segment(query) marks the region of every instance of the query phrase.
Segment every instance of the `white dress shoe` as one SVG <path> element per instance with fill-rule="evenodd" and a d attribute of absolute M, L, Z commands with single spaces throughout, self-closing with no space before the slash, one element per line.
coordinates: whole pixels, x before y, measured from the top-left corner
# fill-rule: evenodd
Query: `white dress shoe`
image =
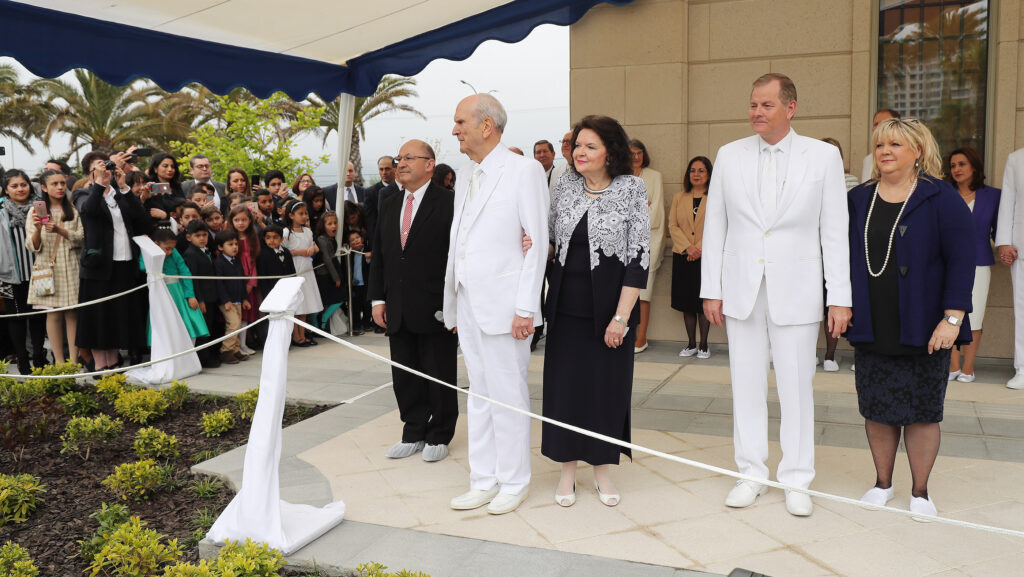
<path fill-rule="evenodd" d="M 526 500 L 528 493 L 528 487 L 524 487 L 518 494 L 502 493 L 498 493 L 489 504 L 487 511 L 489 514 L 498 515 L 509 513 L 514 511 Z"/>
<path fill-rule="evenodd" d="M 555 502 L 559 505 L 563 507 L 570 507 L 576 503 L 576 497 L 575 484 L 574 482 L 573 491 L 571 494 L 565 495 L 559 495 L 557 492 L 557 486 L 555 492 Z"/>
<path fill-rule="evenodd" d="M 448 455 L 448 446 L 445 444 L 432 445 L 428 444 L 423 449 L 422 459 L 426 462 L 436 462 L 442 460 Z"/>
<path fill-rule="evenodd" d="M 691 357 L 697 354 L 697 347 L 685 347 L 679 351 L 679 357 Z"/>
<path fill-rule="evenodd" d="M 886 489 L 875 487 L 868 490 L 859 500 L 866 505 L 877 506 L 885 506 L 894 496 L 894 488 L 891 486 Z"/>
<path fill-rule="evenodd" d="M 838 363 L 834 360 L 825 359 L 823 365 L 823 370 L 827 372 L 839 372 L 839 367 Z"/>
<path fill-rule="evenodd" d="M 493 487 L 487 490 L 480 490 L 474 489 L 467 492 L 454 498 L 450 502 L 451 508 L 457 510 L 469 510 L 478 508 L 491 502 L 498 495 L 499 487 L 496 483 Z"/>
<path fill-rule="evenodd" d="M 972 373 L 972 374 L 962 373 L 958 376 L 957 376 L 956 380 L 960 382 L 969 383 L 976 381 L 976 375 Z"/>
<path fill-rule="evenodd" d="M 599 497 L 599 499 L 605 506 L 612 507 L 616 506 L 620 501 L 620 494 L 603 493 L 596 479 L 594 481 L 594 487 Z"/>
<path fill-rule="evenodd" d="M 767 486 L 751 481 L 739 480 L 736 485 L 729 493 L 725 501 L 725 506 L 736 508 L 741 508 L 751 506 L 756 500 L 756 498 L 767 491 Z"/>
<path fill-rule="evenodd" d="M 696 355 L 698 359 L 707 359 L 711 357 L 710 348 L 703 350 L 698 350 L 697 355 Z"/>
<path fill-rule="evenodd" d="M 795 516 L 799 516 L 803 517 L 810 516 L 813 511 L 813 504 L 809 495 L 802 493 L 786 491 L 786 507 L 789 513 Z"/>
<path fill-rule="evenodd" d="M 634 353 L 637 354 L 644 352 L 649 347 L 649 343 L 646 343 L 642 346 L 638 347 L 634 347 Z"/>
<path fill-rule="evenodd" d="M 909 508 L 911 512 L 922 517 L 912 517 L 915 521 L 929 522 L 930 520 L 923 517 L 933 517 L 937 516 L 937 510 L 934 504 L 930 498 L 911 497 Z"/>
<path fill-rule="evenodd" d="M 1006 387 L 1010 389 L 1019 390 L 1024 389 L 1024 373 L 1018 373 L 1007 382 Z"/>
<path fill-rule="evenodd" d="M 958 370 L 956 371 L 952 371 L 948 373 L 948 381 L 952 381 L 957 379 L 962 373 L 962 372 Z"/>
<path fill-rule="evenodd" d="M 417 441 L 419 442 L 411 443 L 399 442 L 392 446 L 386 453 L 386 457 L 395 459 L 408 457 L 423 450 L 425 445 L 425 441 Z"/>

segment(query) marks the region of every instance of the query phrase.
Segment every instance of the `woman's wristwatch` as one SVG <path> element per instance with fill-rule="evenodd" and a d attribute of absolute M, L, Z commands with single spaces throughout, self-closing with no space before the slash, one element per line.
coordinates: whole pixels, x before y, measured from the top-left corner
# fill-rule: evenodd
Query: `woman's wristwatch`
<path fill-rule="evenodd" d="M 612 320 L 619 323 L 620 324 L 624 327 L 627 327 L 627 323 L 625 319 L 620 315 L 619 314 L 615 314 Z"/>
<path fill-rule="evenodd" d="M 960 326 L 962 323 L 962 319 L 952 315 L 943 316 L 943 320 L 956 327 Z"/>

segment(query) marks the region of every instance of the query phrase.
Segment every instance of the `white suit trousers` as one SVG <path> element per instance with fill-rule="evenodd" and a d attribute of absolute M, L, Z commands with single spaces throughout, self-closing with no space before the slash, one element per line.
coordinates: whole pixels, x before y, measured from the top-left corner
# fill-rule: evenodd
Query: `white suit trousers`
<path fill-rule="evenodd" d="M 468 446 L 471 489 L 488 490 L 497 483 L 502 493 L 517 494 L 529 484 L 531 475 L 530 454 L 530 418 L 470 396 L 467 401 Z M 457 293 L 457 327 L 460 346 L 463 352 L 472 392 L 526 410 L 530 409 L 527 376 L 530 359 L 530 340 L 516 340 L 508 333 L 489 335 L 481 331 L 477 323 L 464 287 L 460 286 Z M 510 331 L 513 319 L 509 318 Z"/>
<path fill-rule="evenodd" d="M 1012 283 L 1014 319 L 1014 367 L 1017 373 L 1024 373 L 1024 254 L 1014 261 L 1010 269 Z"/>
<path fill-rule="evenodd" d="M 763 278 L 752 312 L 743 320 L 725 316 L 728 341 L 733 400 L 735 459 L 739 472 L 761 478 L 769 479 L 769 471 L 765 462 L 769 456 L 767 396 L 769 368 L 769 354 L 774 365 L 781 408 L 780 440 L 783 454 L 777 473 L 777 481 L 806 489 L 814 478 L 814 407 L 812 383 L 815 372 L 815 357 L 819 323 L 779 326 L 770 319 L 765 282 Z"/>

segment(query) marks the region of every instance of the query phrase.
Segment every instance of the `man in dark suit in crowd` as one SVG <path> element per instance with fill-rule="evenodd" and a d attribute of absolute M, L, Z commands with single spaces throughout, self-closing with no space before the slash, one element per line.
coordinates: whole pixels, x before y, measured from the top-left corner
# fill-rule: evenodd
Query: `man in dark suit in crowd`
<path fill-rule="evenodd" d="M 214 197 L 214 203 L 217 208 L 223 211 L 226 188 L 225 183 L 219 182 L 212 179 L 212 165 L 210 159 L 204 155 L 198 154 L 190 158 L 190 171 L 193 176 L 193 179 L 182 182 L 181 187 L 186 199 L 190 198 L 193 186 L 198 182 L 203 182 L 208 183 L 214 187 L 216 194 Z"/>
<path fill-rule="evenodd" d="M 353 162 L 348 162 L 347 165 L 345 184 L 343 191 L 343 201 L 351 201 L 361 205 L 364 203 L 365 189 L 354 184 L 355 174 L 355 168 Z M 323 188 L 327 204 L 332 211 L 335 210 L 338 187 L 336 183 Z"/>
<path fill-rule="evenodd" d="M 443 291 L 451 224 L 454 210 L 454 192 L 431 183 L 436 155 L 427 143 L 413 139 L 404 144 L 399 154 L 398 177 L 406 193 L 385 198 L 376 231 L 370 269 L 369 296 L 372 302 L 372 316 L 377 324 L 386 328 L 393 360 L 449 383 L 455 383 L 457 376 L 457 337 L 447 330 L 439 317 L 443 307 Z M 442 460 L 448 453 L 448 445 L 453 437 L 458 416 L 456 391 L 397 369 L 393 369 L 394 389 L 404 427 L 401 441 L 386 452 L 389 458 L 404 458 L 423 450 L 422 460 L 430 462 Z"/>
<path fill-rule="evenodd" d="M 393 156 L 383 156 L 377 161 L 381 181 L 366 189 L 364 207 L 364 215 L 368 236 L 368 242 L 372 249 L 372 241 L 375 237 L 376 224 L 384 202 L 388 198 L 399 193 L 399 186 L 395 179 L 397 162 Z"/>

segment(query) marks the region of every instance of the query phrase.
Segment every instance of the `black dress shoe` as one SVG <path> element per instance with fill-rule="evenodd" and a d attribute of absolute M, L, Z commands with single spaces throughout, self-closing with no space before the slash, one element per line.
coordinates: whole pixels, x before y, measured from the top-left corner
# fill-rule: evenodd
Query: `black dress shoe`
<path fill-rule="evenodd" d="M 383 334 L 387 331 L 386 330 L 385 328 L 379 326 L 375 326 L 374 329 L 374 333 L 377 334 Z"/>

